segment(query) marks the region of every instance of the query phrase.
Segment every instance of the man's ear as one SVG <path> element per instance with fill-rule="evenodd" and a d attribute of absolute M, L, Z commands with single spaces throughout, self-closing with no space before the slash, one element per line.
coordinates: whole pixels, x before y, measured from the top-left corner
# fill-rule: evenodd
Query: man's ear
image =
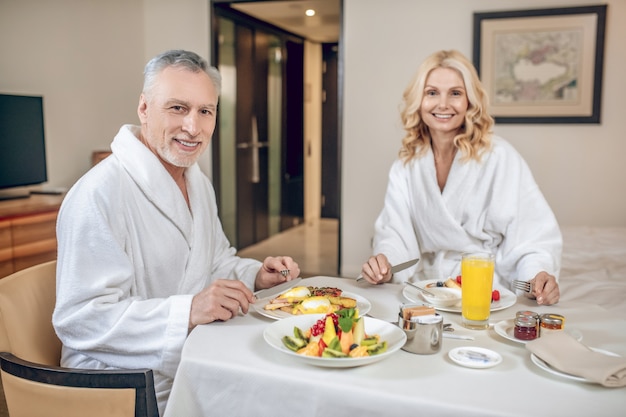
<path fill-rule="evenodd" d="M 145 123 L 145 122 L 147 118 L 147 109 L 148 105 L 145 97 L 144 94 L 141 94 L 137 111 L 141 124 Z"/>

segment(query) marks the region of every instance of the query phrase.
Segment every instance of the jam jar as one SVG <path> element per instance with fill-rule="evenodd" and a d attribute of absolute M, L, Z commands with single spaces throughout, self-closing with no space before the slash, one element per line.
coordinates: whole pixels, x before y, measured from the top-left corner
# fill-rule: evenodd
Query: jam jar
<path fill-rule="evenodd" d="M 516 318 L 519 317 L 527 317 L 534 318 L 536 323 L 536 337 L 540 337 L 540 314 L 536 312 L 528 310 L 522 310 L 524 311 L 520 311 L 516 312 Z"/>
<path fill-rule="evenodd" d="M 559 314 L 547 313 L 549 314 L 542 314 L 540 318 L 540 328 L 541 326 L 540 333 L 543 334 L 547 334 L 551 332 L 563 330 L 565 322 L 565 317 Z"/>
<path fill-rule="evenodd" d="M 536 339 L 538 335 L 537 328 L 537 321 L 534 317 L 524 316 L 517 316 L 514 321 L 514 337 L 521 340 L 532 340 Z"/>

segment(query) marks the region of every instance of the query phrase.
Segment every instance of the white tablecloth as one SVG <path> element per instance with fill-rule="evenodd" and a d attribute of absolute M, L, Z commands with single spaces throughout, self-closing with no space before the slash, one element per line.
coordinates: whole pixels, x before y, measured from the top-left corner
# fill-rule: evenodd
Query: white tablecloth
<path fill-rule="evenodd" d="M 356 368 L 331 369 L 308 365 L 269 346 L 263 339 L 263 329 L 274 321 L 254 312 L 225 322 L 199 326 L 190 334 L 185 346 L 165 415 L 169 417 L 212 416 L 286 416 L 293 417 L 322 416 L 460 416 L 621 416 L 626 408 L 626 388 L 605 388 L 599 385 L 575 381 L 549 373 L 535 365 L 524 345 L 502 338 L 494 330 L 474 331 L 461 328 L 459 313 L 443 313 L 445 321 L 453 323 L 457 334 L 475 336 L 475 341 L 444 339 L 441 352 L 431 355 L 416 355 L 401 350 L 380 362 Z M 492 313 L 491 323 L 513 318 L 516 311 L 529 308 L 540 313 L 557 312 L 566 316 L 566 327 L 580 331 L 585 344 L 626 356 L 626 320 L 600 307 L 573 302 L 563 302 L 553 306 L 538 306 L 532 301 L 520 296 L 517 304 L 507 309 Z M 389 321 L 396 321 L 400 303 L 407 302 L 402 293 L 403 285 L 372 286 L 349 279 L 326 277 L 315 277 L 304 280 L 304 285 L 334 286 L 367 298 L 373 304 L 369 316 Z M 460 346 L 478 346 L 498 351 L 503 357 L 502 363 L 490 369 L 472 369 L 459 366 L 447 357 L 449 350 Z"/>

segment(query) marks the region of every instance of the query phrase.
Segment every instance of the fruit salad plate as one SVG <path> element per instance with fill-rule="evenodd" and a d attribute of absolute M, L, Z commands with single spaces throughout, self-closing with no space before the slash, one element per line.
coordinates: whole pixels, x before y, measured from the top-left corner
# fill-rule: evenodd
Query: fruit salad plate
<path fill-rule="evenodd" d="M 362 366 L 378 362 L 392 355 L 404 346 L 406 339 L 406 334 L 397 326 L 388 322 L 369 317 L 363 317 L 366 335 L 379 335 L 381 341 L 387 341 L 387 348 L 385 352 L 370 356 L 353 358 L 332 358 L 308 356 L 299 354 L 287 348 L 282 341 L 282 337 L 294 335 L 294 327 L 300 328 L 303 332 L 313 326 L 317 320 L 324 317 L 324 314 L 309 314 L 311 315 L 292 316 L 272 323 L 265 328 L 263 335 L 264 339 L 271 347 L 288 356 L 300 362 L 320 367 L 339 368 L 346 368 Z"/>
<path fill-rule="evenodd" d="M 295 316 L 293 314 L 280 310 L 265 310 L 265 305 L 269 303 L 273 297 L 269 297 L 260 299 L 252 305 L 252 309 L 258 313 L 266 317 L 278 320 L 293 317 Z M 365 298 L 357 294 L 349 292 L 342 292 L 342 296 L 355 299 L 357 303 L 356 309 L 357 308 L 360 316 L 363 316 L 369 312 L 371 308 L 371 303 Z"/>
<path fill-rule="evenodd" d="M 491 307 L 492 312 L 506 309 L 514 305 L 517 301 L 517 296 L 509 290 L 496 284 L 493 288 L 500 292 L 500 300 L 492 302 Z M 419 290 L 407 284 L 402 291 L 404 298 L 413 303 L 423 303 L 427 301 Z M 461 302 L 451 306 L 443 306 L 433 305 L 436 310 L 448 312 L 461 313 Z M 414 284 L 427 289 L 429 284 L 436 284 L 437 280 L 423 280 L 425 281 L 414 282 Z"/>

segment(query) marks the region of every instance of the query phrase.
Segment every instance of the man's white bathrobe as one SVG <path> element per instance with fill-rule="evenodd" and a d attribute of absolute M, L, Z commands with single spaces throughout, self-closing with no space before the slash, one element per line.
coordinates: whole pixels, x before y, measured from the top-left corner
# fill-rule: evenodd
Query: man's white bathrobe
<path fill-rule="evenodd" d="M 483 155 L 481 161 L 461 162 L 461 153 L 457 152 L 442 193 L 437 183 L 432 148 L 421 159 L 414 158 L 406 164 L 398 159 L 391 168 L 383 209 L 375 223 L 374 254 L 384 253 L 393 265 L 417 257 L 421 260 L 415 267 L 394 275 L 394 282 L 402 282 L 408 279 L 432 279 L 443 280 L 460 274 L 460 260 L 462 252 L 475 251 L 487 251 L 496 254 L 496 270 L 494 278 L 509 288 L 507 281 L 515 279 L 529 280 L 542 270 L 559 277 L 562 246 L 562 238 L 558 224 L 524 160 L 509 143 L 498 137 L 494 137 L 492 151 Z"/>
<path fill-rule="evenodd" d="M 162 416 L 187 334 L 192 296 L 218 278 L 241 279 L 252 290 L 261 262 L 237 257 L 223 232 L 218 216 L 214 191 L 208 179 L 195 163 L 185 173 L 191 209 L 187 205 L 182 193 L 156 156 L 136 138 L 140 128 L 128 125 L 121 128 L 111 145 L 112 155 L 94 167 L 75 184 L 64 199 L 59 215 L 57 227 L 58 244 L 57 301 L 52 322 L 63 344 L 62 365 L 81 368 L 153 368 L 160 411 Z"/>

